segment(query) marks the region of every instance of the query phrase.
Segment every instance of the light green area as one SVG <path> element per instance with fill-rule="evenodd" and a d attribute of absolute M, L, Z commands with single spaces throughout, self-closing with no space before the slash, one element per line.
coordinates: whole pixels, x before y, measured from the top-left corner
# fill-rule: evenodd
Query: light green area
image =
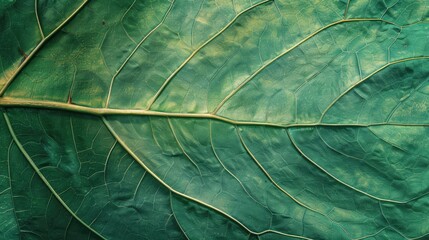
<path fill-rule="evenodd" d="M 0 1 L 0 239 L 314 239 L 426 239 L 429 235 L 429 145 L 426 140 L 429 133 L 429 3 L 425 0 L 300 1 L 296 0 L 148 0 L 78 1 Z"/>

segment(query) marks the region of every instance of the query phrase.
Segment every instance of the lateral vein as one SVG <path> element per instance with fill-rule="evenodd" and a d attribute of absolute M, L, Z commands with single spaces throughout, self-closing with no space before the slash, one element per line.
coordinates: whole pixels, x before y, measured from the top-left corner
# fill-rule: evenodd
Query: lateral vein
<path fill-rule="evenodd" d="M 49 182 L 41 172 L 30 156 L 24 148 L 23 146 L 17 137 L 13 129 L 9 118 L 7 114 L 8 113 L 3 113 L 3 116 L 6 122 L 6 124 L 11 135 L 15 143 L 21 152 L 25 157 L 35 172 L 56 198 L 67 211 L 78 221 L 89 230 L 95 234 L 102 239 L 106 239 L 94 229 L 92 228 L 76 215 L 62 199 L 51 185 Z"/>

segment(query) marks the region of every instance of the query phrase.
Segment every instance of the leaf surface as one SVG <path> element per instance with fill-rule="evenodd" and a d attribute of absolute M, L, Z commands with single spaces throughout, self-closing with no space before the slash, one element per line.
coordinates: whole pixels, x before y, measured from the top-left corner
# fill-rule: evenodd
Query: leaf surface
<path fill-rule="evenodd" d="M 428 117 L 429 99 L 429 9 L 427 0 L 379 1 L 295 1 L 271 0 L 202 1 L 156 0 L 76 1 L 72 2 L 38 0 L 0 3 L 0 53 L 0 238 L 6 239 L 425 239 L 429 232 L 429 175 Z"/>

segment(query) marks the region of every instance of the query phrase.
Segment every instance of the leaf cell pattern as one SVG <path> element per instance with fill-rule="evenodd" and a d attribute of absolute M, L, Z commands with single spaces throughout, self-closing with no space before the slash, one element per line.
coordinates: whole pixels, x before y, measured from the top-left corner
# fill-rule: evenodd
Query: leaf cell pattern
<path fill-rule="evenodd" d="M 72 1 L 25 0 L 0 2 L 0 112 L 0 239 L 426 239 L 429 235 L 429 145 L 426 140 L 429 133 L 429 2 L 425 0 L 300 1 L 296 0 L 152 0 Z"/>

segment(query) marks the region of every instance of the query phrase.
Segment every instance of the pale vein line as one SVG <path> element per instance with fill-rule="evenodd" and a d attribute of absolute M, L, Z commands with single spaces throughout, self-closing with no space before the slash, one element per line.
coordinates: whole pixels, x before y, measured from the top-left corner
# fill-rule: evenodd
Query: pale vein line
<path fill-rule="evenodd" d="M 429 232 L 425 233 L 423 235 L 415 237 L 410 238 L 405 236 L 404 234 L 403 236 L 410 240 L 415 240 L 420 239 L 424 237 L 429 235 Z"/>
<path fill-rule="evenodd" d="M 343 17 L 345 20 L 347 18 L 348 10 L 349 10 L 350 2 L 352 0 L 348 0 L 346 7 L 344 12 Z"/>
<path fill-rule="evenodd" d="M 90 0 L 86 0 L 68 17 L 58 26 L 48 35 L 39 42 L 38 44 L 28 56 L 21 64 L 11 77 L 9 80 L 7 80 L 3 87 L 0 91 L 0 97 L 3 96 L 3 95 L 9 86 L 16 77 L 28 63 L 33 57 L 42 47 L 51 37 L 65 26 L 89 1 Z"/>
<path fill-rule="evenodd" d="M 141 178 L 138 183 L 134 191 L 133 195 L 133 199 L 134 201 L 137 195 L 137 193 L 140 188 L 143 181 L 145 177 L 147 172 L 145 170 L 144 173 L 143 173 Z"/>
<path fill-rule="evenodd" d="M 52 203 L 50 202 L 52 202 L 53 194 L 51 193 L 47 204 L 45 210 L 44 214 L 45 220 L 44 218 L 45 222 L 45 223 L 48 227 L 49 225 L 48 219 L 49 221 L 48 215 L 48 211 L 49 207 Z M 65 230 L 64 236 L 66 236 L 69 229 L 69 226 L 67 226 Z M 34 179 L 35 174 L 33 172 L 33 175 L 31 181 L 35 180 Z M 72 216 L 70 216 L 70 219 L 72 219 Z M 66 239 L 65 237 L 64 239 Z"/>
<path fill-rule="evenodd" d="M 70 115 L 69 120 L 71 133 L 74 146 L 75 151 L 76 153 L 76 157 L 79 163 L 79 167 L 78 171 L 80 174 L 82 164 L 80 160 L 79 153 L 78 149 L 77 151 L 77 147 L 74 131 L 74 129 L 72 117 Z M 40 123 L 42 126 L 43 127 L 42 123 Z M 48 133 L 47 135 L 49 136 Z M 40 117 L 40 114 L 39 115 Z"/>
<path fill-rule="evenodd" d="M 317 133 L 319 137 L 326 146 L 331 150 L 346 157 L 352 158 L 360 161 L 364 161 L 364 159 L 358 158 L 344 153 L 339 150 L 336 149 L 329 144 L 328 143 L 323 137 L 319 130 L 319 128 L 315 128 Z M 367 128 L 372 134 L 380 140 L 388 144 L 401 150 L 406 153 L 410 153 L 408 151 L 380 137 L 374 132 L 370 129 L 372 128 Z M 404 204 L 420 198 L 425 196 L 429 194 L 429 192 L 425 192 L 410 199 L 402 203 L 404 203 Z"/>
<path fill-rule="evenodd" d="M 407 240 L 411 240 L 420 238 L 421 237 L 414 238 L 410 238 L 405 235 L 404 234 L 389 223 L 389 227 L 387 228 L 389 228 L 400 235 L 405 239 Z"/>
<path fill-rule="evenodd" d="M 360 80 L 363 79 L 362 69 L 358 54 L 358 52 L 355 52 L 355 55 L 357 66 L 359 73 L 359 78 Z"/>
<path fill-rule="evenodd" d="M 109 188 L 107 182 L 107 169 L 108 163 L 112 153 L 115 148 L 116 144 L 117 146 L 117 142 L 116 139 L 109 151 L 105 161 L 103 175 L 105 185 L 109 195 L 110 197 L 110 193 Z"/>
<path fill-rule="evenodd" d="M 38 9 L 38 0 L 35 0 L 35 14 L 38 27 L 40 33 L 43 41 L 44 37 L 45 39 L 45 36 L 42 29 L 41 22 L 39 18 Z"/>
<path fill-rule="evenodd" d="M 161 184 L 172 192 L 187 199 L 201 204 L 202 205 L 213 209 L 232 219 L 233 219 L 237 222 L 242 225 L 239 221 L 234 218 L 226 213 L 210 205 L 199 200 L 182 193 L 172 188 L 159 177 L 149 168 L 148 168 L 142 160 L 132 151 L 124 141 L 116 132 L 107 120 L 103 117 L 102 118 L 103 122 L 111 133 L 125 150 L 150 174 Z"/>
<path fill-rule="evenodd" d="M 288 129 L 285 130 L 292 144 L 297 151 L 306 159 L 311 163 L 337 182 L 349 188 L 366 196 L 373 199 L 383 202 L 387 202 L 397 204 L 406 204 L 410 202 L 426 195 L 428 194 L 426 193 L 406 201 L 400 201 L 388 199 L 380 198 L 354 187 L 339 179 L 319 165 L 304 153 L 303 151 L 298 145 L 295 140 L 292 136 Z"/>
<path fill-rule="evenodd" d="M 191 163 L 195 166 L 199 173 L 200 177 L 202 177 L 202 174 L 198 166 L 195 162 L 186 152 L 184 148 L 179 140 L 172 124 L 170 118 L 167 118 L 167 121 L 169 125 L 169 127 L 172 133 L 175 140 L 182 152 Z"/>
<path fill-rule="evenodd" d="M 72 82 L 69 90 L 67 103 L 71 104 L 72 102 L 73 92 L 75 85 L 77 70 L 77 66 L 73 64 L 74 70 Z"/>
<path fill-rule="evenodd" d="M 285 55 L 291 51 L 295 49 L 319 33 L 333 26 L 344 23 L 353 22 L 373 21 L 377 21 L 398 26 L 397 24 L 385 20 L 379 19 L 370 18 L 366 19 L 361 19 L 355 18 L 357 19 L 344 19 L 334 22 L 323 27 L 317 30 L 300 41 L 291 47 L 287 49 L 269 61 L 260 67 L 247 78 L 242 82 L 231 92 L 225 97 L 213 111 L 212 114 L 216 114 L 224 104 L 250 81 L 261 72 L 266 68 Z"/>
<path fill-rule="evenodd" d="M 116 78 L 135 53 L 145 41 L 148 38 L 163 24 L 171 11 L 172 8 L 174 4 L 175 0 L 172 0 L 169 7 L 160 22 L 147 34 L 143 37 L 130 54 L 124 61 L 122 64 L 113 76 L 110 82 L 110 84 L 106 102 L 105 107 L 107 109 L 110 103 L 111 95 L 113 84 Z"/>
<path fill-rule="evenodd" d="M 234 120 L 229 118 L 211 114 L 199 113 L 183 113 L 163 112 L 134 109 L 116 109 L 94 108 L 58 102 L 22 99 L 16 98 L 2 97 L 4 98 L 0 98 L 0 107 L 11 107 L 24 108 L 28 107 L 42 109 L 47 109 L 60 110 L 94 115 L 98 116 L 115 115 L 151 116 L 182 118 L 193 118 L 218 120 L 235 125 L 241 125 L 262 126 L 283 128 L 304 127 L 314 127 L 318 126 L 333 127 L 359 127 L 382 126 L 399 126 L 428 127 L 429 123 L 411 123 L 389 122 L 361 123 L 325 123 L 321 122 L 307 123 L 280 123 L 258 122 Z"/>
<path fill-rule="evenodd" d="M 0 195 L 2 195 L 6 193 L 6 192 L 10 190 L 10 188 L 7 188 L 3 190 L 0 192 Z M 6 211 L 2 211 L 1 213 L 7 212 L 10 210 L 4 210 Z"/>
<path fill-rule="evenodd" d="M 173 217 L 174 218 L 176 222 L 179 227 L 179 228 L 186 238 L 187 239 L 189 240 L 191 238 L 189 238 L 184 230 L 181 225 L 179 221 L 174 212 L 173 201 L 172 203 L 173 199 L 172 201 L 173 195 L 172 197 L 172 193 L 170 190 L 170 206 Z"/>
<path fill-rule="evenodd" d="M 84 226 L 92 232 L 102 239 L 106 239 L 100 234 L 95 230 L 88 225 L 74 213 L 62 199 L 50 184 L 48 180 L 45 177 L 39 170 L 37 166 L 33 161 L 32 159 L 18 139 L 13 129 L 10 121 L 9 118 L 6 113 L 3 113 L 4 118 L 9 131 L 14 141 L 19 149 L 32 167 L 35 172 L 40 178 L 52 193 L 66 210 L 78 221 Z"/>
<path fill-rule="evenodd" d="M 294 90 L 294 95 L 296 98 L 296 94 L 300 92 L 305 86 L 311 83 L 313 79 L 314 79 L 319 75 L 326 69 L 330 66 L 329 65 L 333 63 L 339 56 L 343 54 L 344 53 L 340 50 L 338 51 L 340 52 L 331 59 L 319 70 L 314 74 L 308 78 L 303 81 L 303 83 Z"/>
<path fill-rule="evenodd" d="M 429 56 L 419 56 L 421 57 L 416 57 L 401 59 L 396 61 L 390 62 L 384 65 L 373 72 L 372 73 L 353 84 L 342 93 L 330 103 L 322 113 L 319 122 L 322 122 L 324 117 L 331 107 L 341 98 L 353 89 L 358 85 L 364 82 L 379 72 L 383 70 L 392 65 L 393 65 L 409 61 L 418 60 L 429 59 Z"/>
<path fill-rule="evenodd" d="M 104 205 L 99 212 L 95 218 L 94 216 L 94 218 L 89 225 L 92 226 L 98 219 L 105 209 L 106 207 L 109 203 L 110 202 L 105 203 Z M 102 223 L 105 221 L 101 221 Z"/>
<path fill-rule="evenodd" d="M 366 129 L 373 134 L 376 138 L 385 143 L 406 153 L 410 155 L 413 153 L 409 151 L 408 150 L 401 147 L 394 143 L 387 140 L 380 136 L 369 127 Z M 429 190 L 428 192 L 421 193 L 421 194 L 414 197 L 408 200 L 407 201 L 406 203 L 416 200 L 425 196 L 429 194 Z M 417 154 L 417 156 L 427 159 L 425 156 L 420 156 L 422 155 Z"/>
<path fill-rule="evenodd" d="M 239 184 L 249 197 L 259 205 L 265 208 L 266 209 L 271 210 L 269 209 L 257 200 L 248 192 L 244 185 L 239 179 L 239 178 L 232 173 L 223 163 L 217 153 L 213 142 L 212 127 L 212 122 L 210 119 L 209 124 L 209 133 L 210 143 L 212 151 L 213 152 L 215 157 L 228 174 L 234 178 Z"/>
<path fill-rule="evenodd" d="M 386 8 L 385 10 L 380 17 L 380 19 L 384 18 L 385 14 L 399 2 L 399 0 L 398 0 L 390 6 L 388 6 L 384 0 L 383 1 L 384 3 Z"/>
<path fill-rule="evenodd" d="M 63 239 L 67 239 L 68 232 L 70 228 L 71 223 L 73 218 L 71 215 L 70 218 L 66 227 L 66 229 L 63 236 Z"/>
<path fill-rule="evenodd" d="M 18 218 L 16 212 L 15 203 L 13 197 L 11 174 L 10 164 L 10 160 L 11 156 L 10 157 L 12 147 L 14 142 L 12 139 L 11 141 L 8 148 L 7 164 L 8 170 L 9 186 L 10 194 L 11 198 L 10 198 L 12 206 L 12 211 L 14 215 L 16 224 L 19 232 L 21 232 L 21 228 L 19 224 Z M 20 233 L 19 235 L 19 239 L 22 239 L 22 235 Z"/>
<path fill-rule="evenodd" d="M 202 0 L 196 15 L 193 17 L 193 21 L 191 27 L 191 47 L 193 47 L 194 43 L 193 44 L 194 40 L 193 40 L 194 38 L 194 32 L 195 24 L 200 13 L 202 9 L 204 4 L 205 4 L 205 0 Z"/>
<path fill-rule="evenodd" d="M 387 49 L 388 56 L 387 57 L 387 62 L 389 63 L 391 59 L 391 47 L 395 44 L 402 32 L 403 28 L 404 27 L 401 27 L 398 33 L 392 42 Z"/>
<path fill-rule="evenodd" d="M 123 22 L 124 19 L 131 9 L 132 9 L 136 2 L 136 0 L 134 0 L 132 4 L 130 6 L 125 12 L 122 16 L 120 20 L 121 26 L 124 31 L 128 37 L 133 43 L 137 44 L 134 39 L 130 36 L 128 32 L 125 28 Z M 171 1 L 174 2 L 174 0 Z"/>
<path fill-rule="evenodd" d="M 380 212 L 382 216 L 387 223 L 390 228 L 391 224 L 387 217 L 386 216 L 383 210 L 382 204 L 379 200 L 378 204 L 380 209 Z"/>
<path fill-rule="evenodd" d="M 242 145 L 245 149 L 248 154 L 254 161 L 270 181 L 274 186 L 286 195 L 296 203 L 301 206 L 311 211 L 321 215 L 325 217 L 338 226 L 347 234 L 350 234 L 337 222 L 333 221 L 330 217 L 323 213 L 315 209 L 314 209 L 298 200 L 298 199 L 294 197 L 277 183 L 266 170 L 253 154 L 250 150 L 248 146 L 246 144 L 238 128 L 236 128 L 236 131 Z"/>
<path fill-rule="evenodd" d="M 370 132 L 371 132 L 372 135 L 381 141 L 389 145 L 402 151 L 407 154 L 412 155 L 413 153 L 403 148 L 398 145 L 393 143 L 386 139 L 380 136 L 369 127 L 369 128 L 366 129 Z M 425 157 L 418 154 L 417 155 L 417 156 L 425 158 Z"/>
<path fill-rule="evenodd" d="M 364 161 L 364 159 L 360 158 L 350 155 L 347 154 L 338 149 L 337 149 L 329 144 L 323 137 L 319 130 L 319 128 L 315 128 L 316 131 L 319 137 L 322 141 L 328 148 L 334 152 L 335 152 L 340 155 L 344 156 L 348 158 L 352 158 L 359 161 Z"/>
<path fill-rule="evenodd" d="M 360 240 L 365 239 L 371 237 L 373 237 L 377 235 L 383 231 L 387 228 L 388 228 L 390 227 L 386 227 L 386 226 L 382 228 L 376 232 L 375 233 L 360 237 L 352 239 L 355 240 Z"/>
<path fill-rule="evenodd" d="M 111 133 L 112 135 L 128 153 L 132 157 L 150 174 L 162 185 L 173 193 L 186 199 L 192 201 L 215 211 L 228 218 L 236 223 L 249 232 L 256 235 L 261 235 L 267 233 L 275 233 L 280 235 L 292 237 L 301 239 L 305 239 L 310 240 L 311 238 L 289 234 L 281 232 L 274 230 L 265 230 L 260 232 L 256 232 L 251 230 L 238 220 L 232 216 L 225 212 L 207 203 L 178 191 L 171 187 L 158 176 L 149 168 L 145 164 L 128 146 L 120 136 L 116 132 L 106 119 L 102 116 L 102 121 Z"/>
<path fill-rule="evenodd" d="M 297 199 L 290 194 L 284 189 L 280 186 L 277 183 L 265 169 L 256 158 L 250 150 L 244 141 L 244 140 L 238 128 L 236 128 L 236 131 L 242 145 L 245 149 L 247 153 L 262 171 L 264 174 L 270 181 L 274 186 L 290 198 L 299 205 L 309 210 L 319 214 L 324 215 L 324 214 L 302 203 Z"/>
<path fill-rule="evenodd" d="M 180 70 L 196 55 L 199 51 L 216 38 L 232 25 L 240 16 L 249 11 L 257 7 L 273 0 L 265 0 L 261 2 L 260 2 L 245 9 L 239 13 L 229 22 L 219 31 L 200 46 L 192 52 L 189 56 L 180 66 L 172 73 L 170 75 L 163 83 L 154 96 L 149 102 L 146 108 L 144 109 L 148 110 L 150 109 L 159 96 L 163 91 L 169 83 Z"/>
<path fill-rule="evenodd" d="M 423 81 L 416 87 L 412 89 L 408 96 L 407 95 L 405 99 L 400 99 L 400 100 L 396 105 L 390 112 L 387 117 L 386 116 L 385 122 L 389 122 L 390 120 L 394 115 L 397 111 L 403 104 L 405 102 L 409 99 L 413 97 L 424 84 L 428 82 L 429 79 Z"/>

